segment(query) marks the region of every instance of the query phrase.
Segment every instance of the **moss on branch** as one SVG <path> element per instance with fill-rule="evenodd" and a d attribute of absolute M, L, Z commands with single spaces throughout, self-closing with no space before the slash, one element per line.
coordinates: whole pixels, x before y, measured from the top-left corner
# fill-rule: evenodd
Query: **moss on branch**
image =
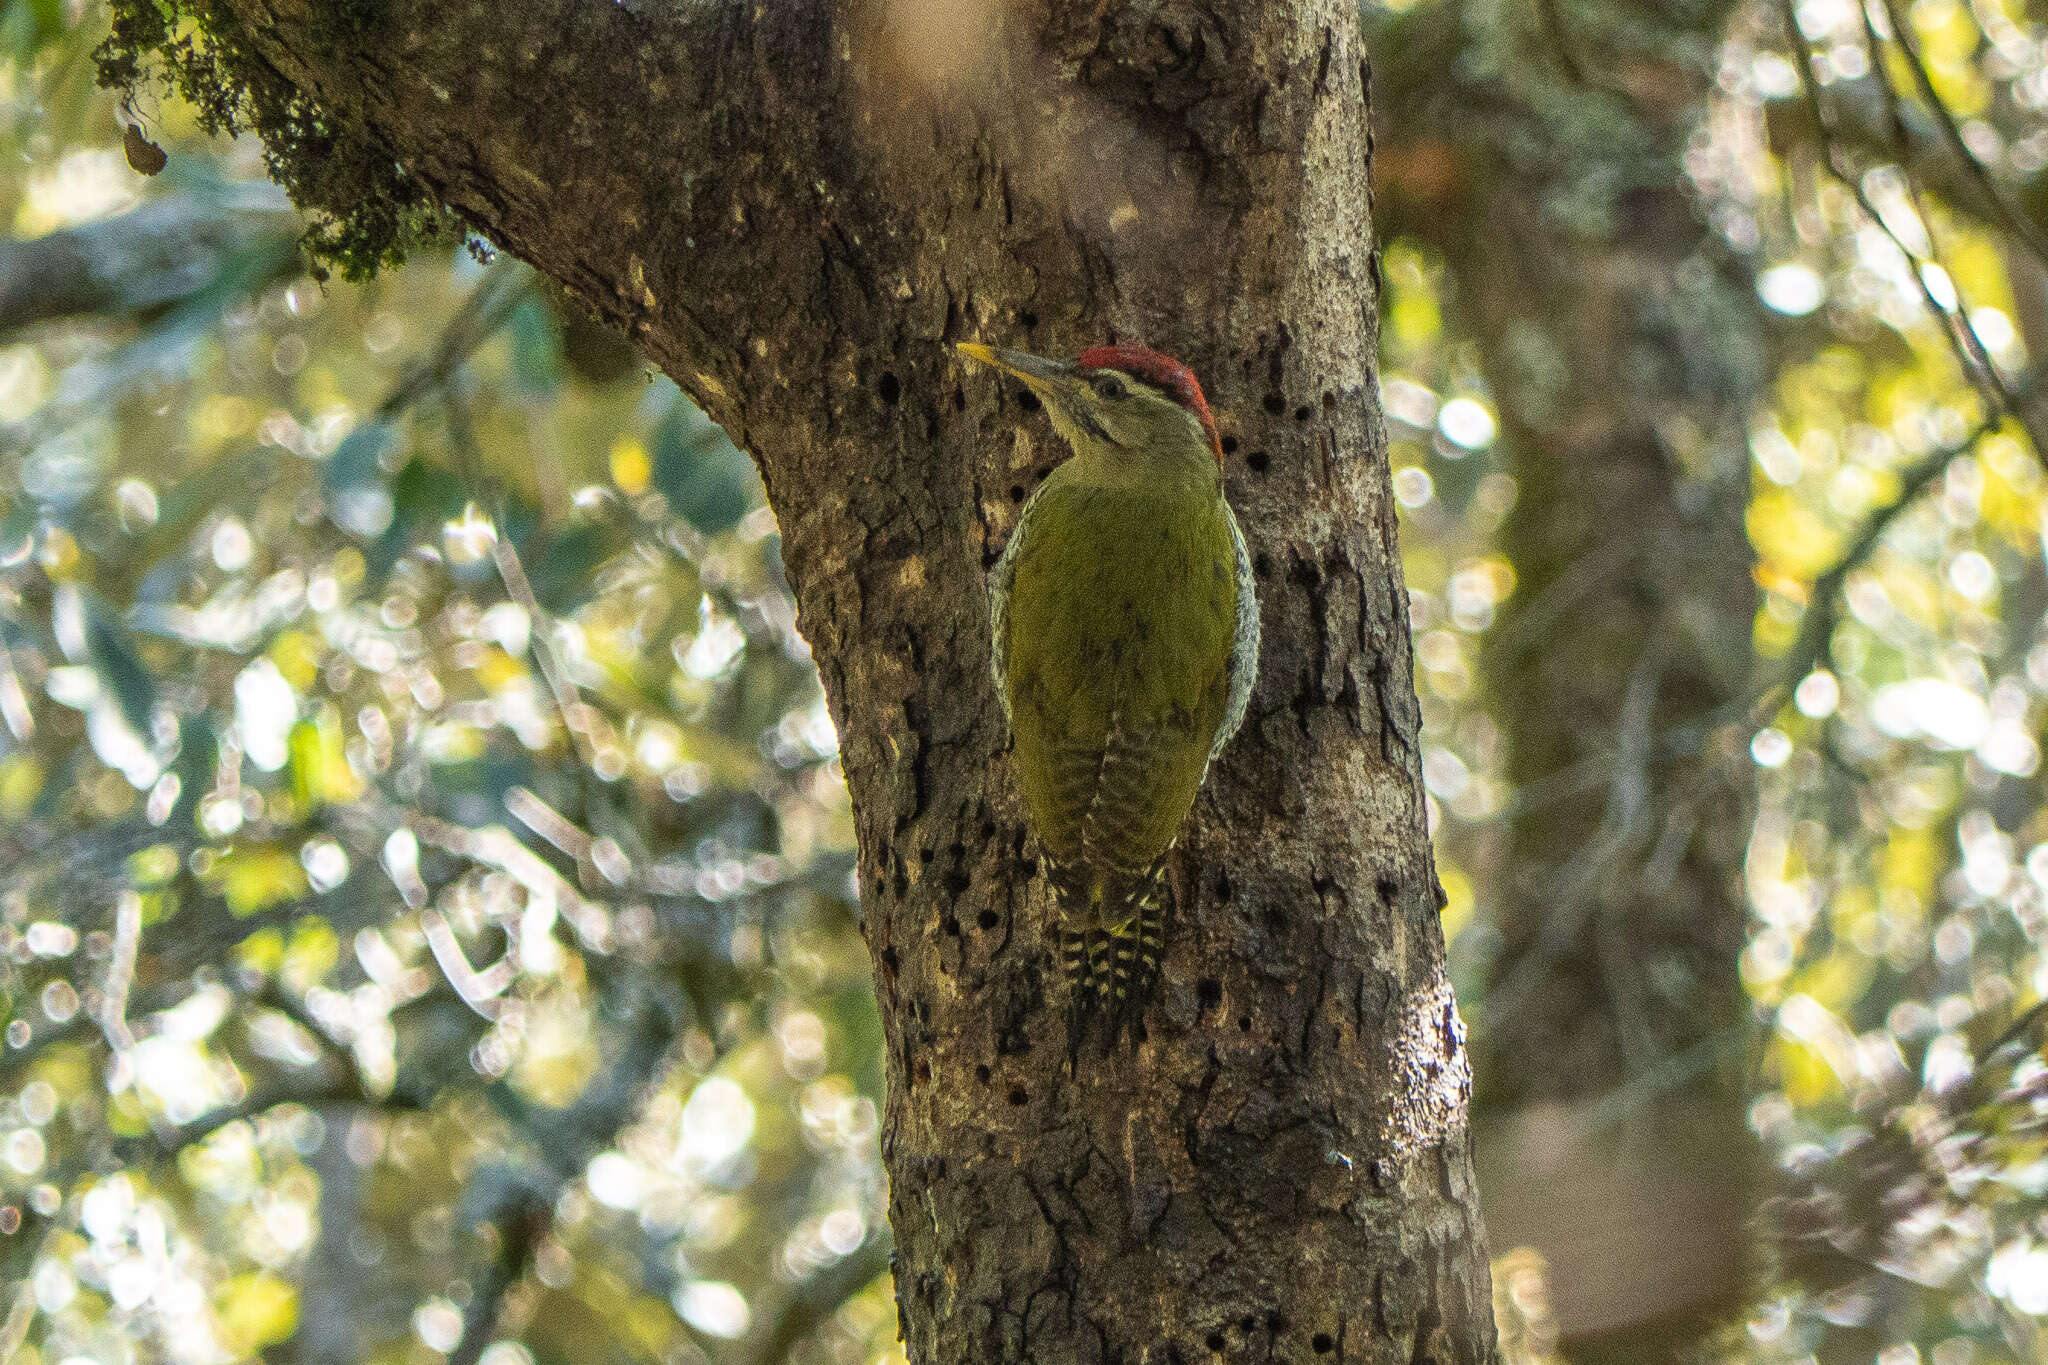
<path fill-rule="evenodd" d="M 193 105 L 206 132 L 230 136 L 252 131 L 262 139 L 269 174 L 312 219 L 302 242 L 316 275 L 324 279 L 331 268 L 350 281 L 369 278 L 384 266 L 398 263 L 410 247 L 458 239 L 460 221 L 423 182 L 408 173 L 363 130 L 316 101 L 263 57 L 240 18 L 217 0 L 111 0 L 112 33 L 96 52 L 100 84 L 132 94 L 148 88 L 176 94 Z M 375 0 L 333 0 L 324 21 L 338 37 L 356 41 L 377 21 Z"/>

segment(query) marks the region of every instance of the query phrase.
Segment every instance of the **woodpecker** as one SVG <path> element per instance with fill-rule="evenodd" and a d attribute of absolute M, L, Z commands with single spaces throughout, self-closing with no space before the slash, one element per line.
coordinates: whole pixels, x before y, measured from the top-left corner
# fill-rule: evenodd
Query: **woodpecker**
<path fill-rule="evenodd" d="M 1012 767 L 1047 866 L 1057 910 L 1057 954 L 1070 987 L 1073 1037 L 1098 1010 L 1110 1020 L 1111 1038 L 1141 1010 L 1158 980 L 1169 912 L 1164 865 L 1207 772 L 1244 717 L 1258 662 L 1259 616 L 1245 541 L 1223 492 L 1221 442 L 1199 383 L 1181 362 L 1141 346 L 1094 347 L 1071 362 L 963 343 L 961 353 L 1014 377 L 1041 401 L 1055 429 L 1073 451 L 1033 493 L 990 577 L 993 679 L 1012 738 Z"/>

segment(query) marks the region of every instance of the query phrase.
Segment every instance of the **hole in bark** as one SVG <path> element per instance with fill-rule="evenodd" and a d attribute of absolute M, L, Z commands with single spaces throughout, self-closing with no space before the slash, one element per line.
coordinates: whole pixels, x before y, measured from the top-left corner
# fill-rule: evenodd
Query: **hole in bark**
<path fill-rule="evenodd" d="M 1008 1091 L 1007 1099 L 1009 1104 L 1019 1107 L 1024 1106 L 1028 1101 L 1028 1095 L 1026 1089 L 1020 1085 L 1015 1085 Z"/>
<path fill-rule="evenodd" d="M 1019 865 L 1022 875 L 1027 878 L 1035 876 L 1038 869 L 1038 864 L 1036 858 L 1026 858 L 1021 860 Z"/>
<path fill-rule="evenodd" d="M 1336 399 L 1333 393 L 1326 390 L 1323 394 L 1321 400 L 1323 409 L 1327 412 L 1334 411 L 1336 404 Z"/>
<path fill-rule="evenodd" d="M 892 884 L 894 895 L 899 899 L 906 897 L 909 885 L 906 871 L 899 867 L 894 876 Z"/>
<path fill-rule="evenodd" d="M 967 405 L 964 390 L 960 388 L 956 388 L 953 393 L 954 406 L 959 410 L 964 411 Z"/>
<path fill-rule="evenodd" d="M 1018 405 L 1026 412 L 1034 412 L 1040 409 L 1042 405 L 1039 399 L 1028 390 L 1021 390 L 1017 396 Z"/>
<path fill-rule="evenodd" d="M 1214 894 L 1219 901 L 1226 902 L 1231 900 L 1234 888 L 1226 872 L 1218 872 L 1214 884 Z"/>
<path fill-rule="evenodd" d="M 1261 581 L 1265 580 L 1271 575 L 1271 557 L 1263 550 L 1254 555 L 1253 568 L 1255 578 Z"/>
<path fill-rule="evenodd" d="M 933 860 L 935 853 L 931 847 L 925 846 L 919 850 L 918 856 L 921 863 L 927 864 Z"/>
<path fill-rule="evenodd" d="M 985 572 L 993 568 L 993 567 L 1000 557 L 999 553 L 992 551 L 985 551 L 983 555 L 983 567 Z"/>
<path fill-rule="evenodd" d="M 878 393 L 883 403 L 893 405 L 899 401 L 901 390 L 900 380 L 893 372 L 885 372 L 879 380 Z"/>
<path fill-rule="evenodd" d="M 977 917 L 977 923 L 980 929 L 987 931 L 995 929 L 1000 921 L 998 915 L 992 909 L 983 909 Z"/>
<path fill-rule="evenodd" d="M 943 1157 L 934 1158 L 932 1173 L 935 1179 L 942 1180 L 946 1178 L 949 1168 L 947 1160 Z"/>
<path fill-rule="evenodd" d="M 1205 1337 L 1205 1346 L 1212 1352 L 1219 1353 L 1225 1348 L 1226 1340 L 1223 1333 L 1219 1331 L 1212 1331 Z"/>
<path fill-rule="evenodd" d="M 1256 474 L 1265 474 L 1269 466 L 1269 454 L 1263 450 L 1256 450 L 1247 455 L 1246 460 L 1247 468 Z"/>
<path fill-rule="evenodd" d="M 949 936 L 958 937 L 962 931 L 960 923 L 956 916 L 948 914 L 942 921 L 941 927 L 943 932 Z"/>
<path fill-rule="evenodd" d="M 1035 328 L 1039 323 L 1038 315 L 1031 311 L 1025 311 L 1019 314 L 1020 324 L 1026 329 Z"/>
<path fill-rule="evenodd" d="M 1270 908 L 1263 913 L 1263 920 L 1268 932 L 1277 935 L 1285 933 L 1287 926 L 1285 915 L 1276 908 Z"/>
<path fill-rule="evenodd" d="M 1276 416 L 1281 415 L 1285 410 L 1286 406 L 1284 396 L 1276 390 L 1268 393 L 1264 398 L 1263 403 L 1266 411 L 1270 414 Z"/>
<path fill-rule="evenodd" d="M 1312 409 L 1306 404 L 1295 407 L 1294 417 L 1297 422 L 1307 422 L 1312 415 Z"/>
<path fill-rule="evenodd" d="M 1131 1024 L 1131 1036 L 1133 1044 L 1141 1044 L 1149 1040 L 1149 1033 L 1143 1020 L 1138 1018 Z"/>
<path fill-rule="evenodd" d="M 978 1064 L 975 1069 L 975 1076 L 978 1083 L 985 1086 L 989 1083 L 991 1076 L 991 1068 L 985 1064 Z"/>
<path fill-rule="evenodd" d="M 892 945 L 884 949 L 881 958 L 886 973 L 893 977 L 899 969 L 900 961 L 898 952 Z"/>
<path fill-rule="evenodd" d="M 965 871 L 956 868 L 948 873 L 945 879 L 945 885 L 948 892 L 953 895 L 958 896 L 967 892 L 971 886 L 971 879 Z"/>
<path fill-rule="evenodd" d="M 1377 879 L 1375 889 L 1381 901 L 1391 905 L 1398 893 L 1398 884 L 1392 877 L 1382 876 Z"/>
<path fill-rule="evenodd" d="M 1010 500 L 1014 503 L 1021 503 L 1024 499 L 1026 495 L 1026 491 L 1022 485 L 1012 485 L 1009 491 Z"/>
<path fill-rule="evenodd" d="M 1265 1324 L 1269 1333 L 1278 1334 L 1286 1329 L 1287 1321 L 1283 1315 L 1277 1312 L 1269 1312 L 1266 1318 Z"/>
<path fill-rule="evenodd" d="M 985 820 L 980 827 L 981 838 L 986 842 L 993 841 L 997 831 L 996 823 Z"/>
<path fill-rule="evenodd" d="M 931 1078 L 931 1068 L 928 1059 L 920 1058 L 914 1066 L 914 1078 L 919 1083 L 928 1083 Z"/>
<path fill-rule="evenodd" d="M 1334 1348 L 1334 1342 L 1329 1333 L 1318 1333 L 1313 1336 L 1311 1342 L 1312 1350 L 1318 1354 L 1327 1354 Z"/>
<path fill-rule="evenodd" d="M 1235 453 L 1239 445 L 1237 437 L 1233 435 L 1222 436 L 1220 443 L 1223 453 L 1227 456 Z"/>
<path fill-rule="evenodd" d="M 1219 980 L 1212 978 L 1205 978 L 1198 983 L 1198 998 L 1201 1010 L 1206 1013 L 1220 1006 L 1222 995 L 1222 988 Z"/>
<path fill-rule="evenodd" d="M 1248 1336 L 1257 1329 L 1257 1319 L 1251 1315 L 1247 1315 L 1240 1320 L 1239 1326 L 1241 1331 Z"/>
<path fill-rule="evenodd" d="M 1236 1022 L 1241 1032 L 1249 1032 L 1251 1028 L 1251 1018 L 1247 1015 L 1241 1015 Z"/>

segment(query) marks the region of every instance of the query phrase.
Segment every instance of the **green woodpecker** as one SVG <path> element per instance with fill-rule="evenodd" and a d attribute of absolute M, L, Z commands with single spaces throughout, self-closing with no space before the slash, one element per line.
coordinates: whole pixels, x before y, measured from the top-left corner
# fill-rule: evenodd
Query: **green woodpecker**
<path fill-rule="evenodd" d="M 990 580 L 994 680 L 1013 737 L 1012 764 L 1054 888 L 1059 956 L 1078 1023 L 1099 1008 L 1111 1015 L 1112 1035 L 1145 1002 L 1159 974 L 1167 920 L 1165 862 L 1211 763 L 1243 720 L 1257 665 L 1259 617 L 1245 542 L 1223 492 L 1221 443 L 1198 381 L 1180 362 L 1140 346 L 1100 346 L 1069 362 L 963 343 L 961 353 L 1014 376 L 1041 400 L 1055 429 L 1074 451 L 1031 496 Z"/>

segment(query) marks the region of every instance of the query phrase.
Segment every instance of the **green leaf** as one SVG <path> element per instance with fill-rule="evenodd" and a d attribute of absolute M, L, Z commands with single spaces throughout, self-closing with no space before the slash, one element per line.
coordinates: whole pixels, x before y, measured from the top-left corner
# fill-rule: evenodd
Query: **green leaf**
<path fill-rule="evenodd" d="M 749 457 L 732 444 L 725 432 L 688 401 L 681 398 L 655 433 L 653 483 L 675 510 L 704 535 L 714 535 L 733 527 L 761 498 L 758 475 Z"/>
<path fill-rule="evenodd" d="M 398 431 L 395 423 L 379 418 L 362 423 L 349 433 L 329 458 L 325 467 L 325 484 L 330 493 L 345 489 L 383 482 L 387 476 L 380 462 L 397 439 Z"/>
<path fill-rule="evenodd" d="M 0 567 L 11 567 L 25 559 L 33 548 L 38 516 L 35 507 L 24 504 L 15 508 L 0 520 Z"/>
<path fill-rule="evenodd" d="M 409 461 L 391 481 L 390 492 L 392 512 L 390 522 L 366 555 L 372 582 L 381 582 L 398 560 L 420 543 L 437 535 L 444 524 L 460 514 L 468 501 L 463 483 L 453 473 L 423 458 Z"/>
<path fill-rule="evenodd" d="M 67 28 L 65 10 L 62 0 L 13 0 L 0 6 L 0 47 L 9 52 L 19 66 L 30 66 L 40 54 L 42 48 L 63 36 Z"/>
<path fill-rule="evenodd" d="M 509 322 L 513 387 L 522 397 L 551 400 L 560 386 L 563 366 L 562 335 L 555 316 L 540 300 L 529 297 L 512 312 Z"/>
<path fill-rule="evenodd" d="M 154 682 L 129 639 L 128 632 L 97 593 L 87 593 L 84 602 L 84 621 L 88 661 L 115 697 L 125 721 L 146 744 L 152 731 L 152 716 L 155 700 Z"/>
<path fill-rule="evenodd" d="M 552 614 L 563 614 L 586 602 L 598 570 L 624 547 L 624 539 L 611 528 L 597 523 L 584 523 L 545 540 L 538 552 L 528 556 L 525 568 L 537 601 Z"/>

